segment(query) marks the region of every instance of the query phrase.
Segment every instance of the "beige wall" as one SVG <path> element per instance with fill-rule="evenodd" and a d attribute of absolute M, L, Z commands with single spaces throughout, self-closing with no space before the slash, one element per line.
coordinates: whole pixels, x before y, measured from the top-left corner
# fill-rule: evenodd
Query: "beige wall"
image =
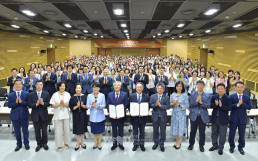
<path fill-rule="evenodd" d="M 91 55 L 91 40 L 82 40 L 70 39 L 69 42 L 69 49 L 71 50 L 69 50 L 71 54 L 78 57 L 80 55 L 89 55 L 87 56 Z"/>
<path fill-rule="evenodd" d="M 167 40 L 167 54 L 168 56 L 172 54 L 176 55 L 175 54 L 181 57 L 185 57 L 184 58 L 186 61 L 188 50 L 188 39 L 183 39 L 179 40 Z"/>

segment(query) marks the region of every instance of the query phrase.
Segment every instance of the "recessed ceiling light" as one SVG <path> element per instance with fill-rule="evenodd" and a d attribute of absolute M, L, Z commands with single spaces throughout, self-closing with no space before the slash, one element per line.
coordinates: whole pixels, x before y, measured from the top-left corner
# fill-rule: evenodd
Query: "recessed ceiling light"
<path fill-rule="evenodd" d="M 64 33 L 61 35 L 66 36 L 66 34 Z"/>
<path fill-rule="evenodd" d="M 225 16 L 226 19 L 229 19 L 229 16 Z"/>
<path fill-rule="evenodd" d="M 125 33 L 128 33 L 128 30 L 124 30 Z"/>
<path fill-rule="evenodd" d="M 122 22 L 121 27 L 125 28 L 126 26 L 127 28 L 127 24 L 123 23 Z"/>
<path fill-rule="evenodd" d="M 84 33 L 88 33 L 88 30 L 83 30 Z"/>
<path fill-rule="evenodd" d="M 210 33 L 211 32 L 210 28 L 209 30 L 206 30 L 205 33 Z"/>
<path fill-rule="evenodd" d="M 87 37 L 83 38 L 86 39 L 86 38 Z"/>
<path fill-rule="evenodd" d="M 242 26 L 242 24 L 236 24 L 232 26 L 234 27 L 232 28 L 237 28 Z"/>
<path fill-rule="evenodd" d="M 159 36 L 162 34 L 160 33 L 156 34 Z"/>
<path fill-rule="evenodd" d="M 214 9 L 210 9 L 208 10 L 203 14 L 210 16 L 208 15 L 212 15 L 216 13 L 217 11 L 218 13 L 218 9 L 212 8 Z"/>
<path fill-rule="evenodd" d="M 22 14 L 23 13 L 29 16 L 35 16 L 37 15 L 33 12 L 29 10 L 22 10 Z"/>
<path fill-rule="evenodd" d="M 92 34 L 95 36 L 97 36 L 97 33 Z"/>
<path fill-rule="evenodd" d="M 100 36 L 102 38 L 105 36 Z"/>
<path fill-rule="evenodd" d="M 76 35 L 73 37 L 78 38 L 78 36 Z"/>
<path fill-rule="evenodd" d="M 163 32 L 168 33 L 169 33 L 169 30 L 166 30 Z"/>
<path fill-rule="evenodd" d="M 180 35 L 179 38 L 180 38 L 184 37 Z"/>
<path fill-rule="evenodd" d="M 192 36 L 195 34 L 191 33 L 188 35 Z"/>
<path fill-rule="evenodd" d="M 128 33 L 124 34 L 128 36 L 129 34 Z"/>
<path fill-rule="evenodd" d="M 154 38 L 156 38 L 155 34 L 153 37 Z"/>
<path fill-rule="evenodd" d="M 174 38 L 175 37 L 171 38 L 174 39 Z"/>
<path fill-rule="evenodd" d="M 144 14 L 144 12 L 139 12 L 142 14 Z"/>
<path fill-rule="evenodd" d="M 17 25 L 13 25 L 15 24 L 11 25 L 11 27 L 19 29 L 17 28 L 21 28 Z"/>
<path fill-rule="evenodd" d="M 73 27 L 69 24 L 68 23 L 64 24 L 65 27 L 69 28 Z"/>
<path fill-rule="evenodd" d="M 49 31 L 45 30 L 42 31 L 45 33 L 49 33 Z"/>
<path fill-rule="evenodd" d="M 184 23 L 180 23 L 176 26 L 179 28 L 183 27 L 185 24 Z"/>
<path fill-rule="evenodd" d="M 113 12 L 115 15 L 119 15 L 119 16 L 124 14 L 124 10 L 122 9 L 114 9 Z"/>

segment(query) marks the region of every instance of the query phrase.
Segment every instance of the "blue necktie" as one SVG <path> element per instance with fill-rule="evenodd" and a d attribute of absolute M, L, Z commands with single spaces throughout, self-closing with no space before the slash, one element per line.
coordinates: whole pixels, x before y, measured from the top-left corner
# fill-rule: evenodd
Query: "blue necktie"
<path fill-rule="evenodd" d="M 20 92 L 17 92 L 18 97 L 20 97 Z"/>
<path fill-rule="evenodd" d="M 242 96 L 243 95 L 239 95 L 239 100 L 241 100 Z"/>
<path fill-rule="evenodd" d="M 161 96 L 159 96 L 159 102 L 161 102 Z"/>
<path fill-rule="evenodd" d="M 138 99 L 138 103 L 142 102 L 141 101 L 141 96 L 139 94 Z"/>

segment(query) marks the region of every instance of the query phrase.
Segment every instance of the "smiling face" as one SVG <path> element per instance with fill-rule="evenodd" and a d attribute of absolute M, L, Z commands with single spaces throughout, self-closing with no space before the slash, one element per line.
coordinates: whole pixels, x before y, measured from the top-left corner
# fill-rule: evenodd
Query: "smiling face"
<path fill-rule="evenodd" d="M 15 91 L 21 91 L 22 89 L 22 85 L 23 87 L 22 81 L 16 81 L 14 85 Z"/>
<path fill-rule="evenodd" d="M 81 85 L 77 85 L 75 89 L 76 94 L 81 94 L 82 90 L 82 86 Z"/>
<path fill-rule="evenodd" d="M 64 92 L 65 90 L 65 88 L 66 86 L 63 82 L 59 88 L 60 93 L 61 92 Z"/>
<path fill-rule="evenodd" d="M 160 95 L 162 95 L 164 91 L 164 88 L 161 86 L 157 86 L 157 93 Z"/>

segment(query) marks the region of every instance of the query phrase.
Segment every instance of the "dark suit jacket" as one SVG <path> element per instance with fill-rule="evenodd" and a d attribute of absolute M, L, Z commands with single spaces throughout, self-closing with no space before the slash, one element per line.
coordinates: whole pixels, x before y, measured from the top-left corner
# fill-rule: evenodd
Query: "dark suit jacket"
<path fill-rule="evenodd" d="M 14 92 L 13 91 L 13 85 L 14 87 L 13 80 L 13 76 L 12 76 L 8 78 L 7 86 L 10 86 L 10 93 Z M 16 75 L 16 79 L 23 79 L 21 77 L 17 76 Z"/>
<path fill-rule="evenodd" d="M 126 76 L 124 76 L 124 83 L 122 83 L 121 91 L 126 92 L 124 93 L 129 93 L 129 91 L 127 87 L 129 84 L 129 78 Z M 116 78 L 116 81 L 120 81 L 121 83 L 121 76 L 120 76 Z"/>
<path fill-rule="evenodd" d="M 72 80 L 68 79 L 67 78 L 68 73 L 66 73 L 62 75 L 62 81 L 66 82 L 67 87 L 66 91 L 68 91 L 69 88 L 70 90 L 74 91 L 75 84 L 77 83 L 77 74 L 73 73 L 71 73 L 71 79 Z"/>
<path fill-rule="evenodd" d="M 28 119 L 29 119 L 28 101 L 28 97 L 29 93 L 25 91 L 21 91 L 21 95 L 20 97 L 22 101 L 21 103 L 16 103 L 16 99 L 17 97 L 16 92 L 13 92 L 9 94 L 8 99 L 8 107 L 11 108 L 10 119 L 11 120 Z"/>
<path fill-rule="evenodd" d="M 220 95 L 216 94 L 212 96 L 211 101 L 211 108 L 213 108 L 211 122 L 214 123 L 215 123 L 217 115 L 217 110 L 219 110 L 219 121 L 221 125 L 228 125 L 229 123 L 229 111 L 230 111 L 232 107 L 232 103 L 230 97 L 228 95 L 224 94 L 221 99 L 222 105 L 222 107 L 218 106 L 216 106 L 215 100 L 219 100 L 219 96 Z"/>
<path fill-rule="evenodd" d="M 152 115 L 152 120 L 156 122 L 158 121 L 158 117 L 160 116 L 161 118 L 161 122 L 166 123 L 167 121 L 167 112 L 166 110 L 170 108 L 170 103 L 169 96 L 168 96 L 164 94 L 162 96 L 161 100 L 160 104 L 161 102 L 161 107 L 156 106 L 156 103 L 158 99 L 158 93 L 154 94 L 153 94 L 150 99 L 150 108 L 153 108 Z"/>
<path fill-rule="evenodd" d="M 137 122 L 142 123 L 146 123 L 147 117 L 148 116 L 141 117 L 137 116 L 135 117 L 131 117 L 131 122 L 134 123 L 139 123 Z M 133 93 L 131 94 L 130 94 L 129 98 L 129 102 L 134 102 L 138 103 L 137 93 Z M 142 94 L 141 102 L 148 102 L 149 104 L 149 96 L 147 94 L 143 93 Z M 130 105 L 129 107 L 129 112 L 130 110 Z"/>
<path fill-rule="evenodd" d="M 129 104 L 128 100 L 128 96 L 127 93 L 126 93 L 122 91 L 120 91 L 119 99 L 118 100 L 118 104 L 116 101 L 115 93 L 114 91 L 109 93 L 108 92 L 107 103 L 107 107 L 106 105 L 108 112 L 109 110 L 109 105 L 115 105 L 124 104 L 124 108 L 126 111 L 126 107 L 127 108 Z M 109 118 L 112 120 L 114 119 Z"/>
<path fill-rule="evenodd" d="M 45 73 L 42 78 L 42 79 L 44 83 L 44 85 L 43 90 L 49 92 L 50 96 L 50 97 L 56 92 L 56 88 L 55 85 L 57 82 L 57 77 L 55 73 L 51 73 L 50 77 L 50 81 L 45 81 L 46 79 L 47 73 Z"/>
<path fill-rule="evenodd" d="M 24 86 L 26 87 L 26 91 L 29 91 L 30 87 L 29 83 L 30 81 L 30 77 L 27 77 L 25 80 Z M 39 79 L 35 77 L 34 76 L 33 80 L 32 84 L 33 82 L 32 88 L 33 86 L 33 91 L 37 90 L 36 89 L 35 85 L 37 80 Z"/>
<path fill-rule="evenodd" d="M 142 82 L 144 84 L 144 88 L 143 93 L 148 93 L 148 90 L 146 86 L 149 82 L 149 78 L 147 74 L 143 74 L 143 78 L 144 77 L 146 78 L 144 80 L 140 80 L 141 77 L 140 74 L 136 74 L 134 78 L 134 84 L 136 84 L 138 82 Z"/>
<path fill-rule="evenodd" d="M 86 94 L 85 93 L 87 92 L 88 94 L 93 92 L 92 86 L 93 82 L 93 75 L 89 73 L 87 73 L 87 78 L 88 77 L 89 77 L 89 81 L 85 76 L 86 75 L 84 72 L 84 74 L 79 76 L 78 78 L 78 82 L 82 83 L 83 87 L 83 89 L 82 93 Z M 84 75 L 85 79 L 83 81 L 83 77 Z"/>
<path fill-rule="evenodd" d="M 101 85 L 101 87 L 100 92 L 104 94 L 105 95 L 106 95 L 113 90 L 111 88 L 112 86 L 113 85 L 112 82 L 113 84 L 112 79 L 111 77 L 107 77 L 108 83 L 107 84 L 103 84 L 104 78 L 105 77 L 101 77 L 99 80 L 99 82 Z"/>
<path fill-rule="evenodd" d="M 42 120 L 43 121 L 47 121 L 48 117 L 48 111 L 47 109 L 50 104 L 49 105 L 50 100 L 50 96 L 48 92 L 44 91 L 42 91 L 41 96 L 42 100 L 43 98 L 44 105 L 41 105 L 41 104 L 37 106 L 36 105 L 38 98 L 36 90 L 35 92 L 30 93 L 28 99 L 28 105 L 31 109 L 32 108 L 31 116 L 31 120 L 34 122 L 37 122 L 39 120 L 39 116 Z"/>
<path fill-rule="evenodd" d="M 163 76 L 163 80 L 165 77 L 165 81 L 161 80 L 163 81 L 160 81 L 160 82 L 164 83 L 165 87 L 164 95 L 165 94 L 168 92 L 167 86 L 168 84 L 168 77 L 164 75 Z M 159 83 L 159 80 L 160 76 L 161 75 L 155 77 L 155 86 Z M 155 88 L 155 92 L 156 94 L 156 90 Z"/>
<path fill-rule="evenodd" d="M 232 107 L 230 115 L 230 122 L 237 123 L 238 121 L 239 120 L 241 124 L 246 124 L 247 122 L 247 115 L 246 110 L 251 110 L 251 108 L 250 97 L 248 95 L 244 94 L 242 94 L 243 104 L 241 106 L 237 107 L 237 105 L 239 101 L 237 94 L 237 93 L 231 95 L 230 96 L 232 103 Z"/>

